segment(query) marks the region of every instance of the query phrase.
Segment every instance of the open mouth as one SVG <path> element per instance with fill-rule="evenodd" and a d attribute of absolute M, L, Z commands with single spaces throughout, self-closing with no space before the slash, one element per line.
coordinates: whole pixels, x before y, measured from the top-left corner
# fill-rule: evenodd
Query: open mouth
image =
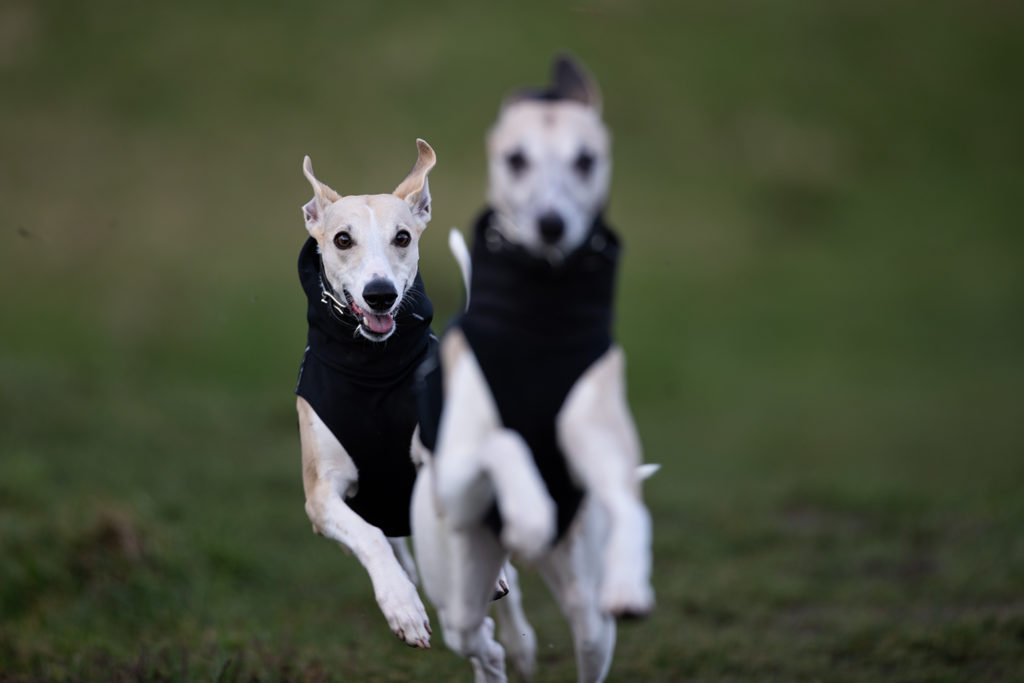
<path fill-rule="evenodd" d="M 354 301 L 350 293 L 346 289 L 345 295 L 350 310 L 361 323 L 361 330 L 366 337 L 375 340 L 382 340 L 388 337 L 394 331 L 395 321 L 392 313 L 378 314 L 360 308 Z"/>

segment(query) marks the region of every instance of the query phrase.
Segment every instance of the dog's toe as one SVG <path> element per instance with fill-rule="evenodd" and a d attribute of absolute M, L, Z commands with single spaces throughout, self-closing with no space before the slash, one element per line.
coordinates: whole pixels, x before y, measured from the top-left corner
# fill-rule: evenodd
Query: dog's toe
<path fill-rule="evenodd" d="M 402 641 L 411 646 L 429 649 L 430 633 L 429 619 L 425 609 L 414 587 L 407 582 L 405 587 L 394 587 L 389 591 L 378 595 L 378 603 L 391 629 Z"/>
<path fill-rule="evenodd" d="M 508 595 L 509 591 L 509 588 L 507 584 L 504 580 L 499 580 L 496 586 L 495 591 L 492 597 L 492 601 L 498 600 Z"/>

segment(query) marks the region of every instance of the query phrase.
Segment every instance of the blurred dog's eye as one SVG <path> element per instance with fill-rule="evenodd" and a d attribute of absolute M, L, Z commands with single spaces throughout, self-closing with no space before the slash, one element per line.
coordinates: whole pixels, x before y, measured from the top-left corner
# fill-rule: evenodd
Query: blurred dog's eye
<path fill-rule="evenodd" d="M 576 172 L 583 178 L 588 178 L 593 168 L 595 161 L 594 155 L 584 149 L 577 156 L 573 163 L 573 166 Z"/>
<path fill-rule="evenodd" d="M 395 246 L 403 248 L 408 247 L 411 242 L 411 236 L 409 232 L 405 230 L 400 230 L 396 235 L 393 241 L 393 243 Z"/>
<path fill-rule="evenodd" d="M 521 150 L 516 150 L 506 156 L 506 161 L 514 176 L 521 176 L 529 167 L 529 163 L 525 156 Z"/>
<path fill-rule="evenodd" d="M 353 246 L 353 241 L 349 233 L 344 231 L 341 231 L 335 235 L 333 241 L 336 247 L 342 250 L 347 250 Z"/>

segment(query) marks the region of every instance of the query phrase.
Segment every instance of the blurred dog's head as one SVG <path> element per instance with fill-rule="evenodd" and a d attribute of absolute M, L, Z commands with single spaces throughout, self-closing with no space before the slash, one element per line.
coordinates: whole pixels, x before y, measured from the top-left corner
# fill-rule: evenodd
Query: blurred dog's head
<path fill-rule="evenodd" d="M 323 264 L 323 276 L 360 323 L 358 330 L 366 338 L 376 342 L 386 340 L 395 330 L 394 316 L 415 279 L 418 266 L 418 241 L 431 216 L 427 176 L 437 160 L 434 151 L 424 140 L 418 138 L 418 158 L 412 171 L 391 194 L 341 196 L 314 176 L 310 158 L 305 157 L 302 171 L 314 189 L 314 197 L 302 207 L 307 231 L 317 241 Z"/>
<path fill-rule="evenodd" d="M 508 240 L 522 246 L 532 253 L 556 263 L 580 246 L 587 236 L 595 218 L 603 209 L 607 200 L 611 172 L 610 135 L 601 119 L 601 97 L 597 85 L 583 67 L 569 57 L 561 56 L 554 60 L 551 85 L 546 88 L 518 92 L 504 101 L 497 121 L 487 136 L 489 168 L 489 201 L 495 213 L 497 227 Z"/>

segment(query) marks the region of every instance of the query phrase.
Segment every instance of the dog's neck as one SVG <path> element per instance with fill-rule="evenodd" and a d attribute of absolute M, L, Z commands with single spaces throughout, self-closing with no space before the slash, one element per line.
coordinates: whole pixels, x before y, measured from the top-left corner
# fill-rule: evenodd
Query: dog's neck
<path fill-rule="evenodd" d="M 487 209 L 476 222 L 472 254 L 471 296 L 467 317 L 506 329 L 517 339 L 531 338 L 546 346 L 578 343 L 589 344 L 600 338 L 610 342 L 615 278 L 620 248 L 618 237 L 604 222 L 599 214 L 583 244 L 558 264 L 553 264 L 508 241 L 492 223 L 495 214 Z"/>
<path fill-rule="evenodd" d="M 324 275 L 316 241 L 310 238 L 305 244 L 300 254 L 298 266 L 300 281 L 307 298 L 308 342 L 310 350 L 327 364 L 349 375 L 368 378 L 383 378 L 405 374 L 421 359 L 429 342 L 433 308 L 418 274 L 395 321 L 396 328 L 394 334 L 383 342 L 370 341 L 357 331 L 359 322 L 348 310 L 338 295 L 332 291 Z"/>

